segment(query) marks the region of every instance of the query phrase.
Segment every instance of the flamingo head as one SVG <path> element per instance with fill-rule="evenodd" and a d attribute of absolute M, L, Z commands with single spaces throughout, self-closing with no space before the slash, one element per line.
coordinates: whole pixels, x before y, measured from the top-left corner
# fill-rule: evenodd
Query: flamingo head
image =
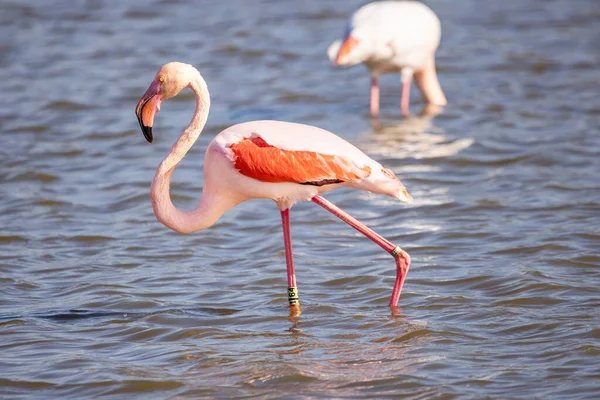
<path fill-rule="evenodd" d="M 150 144 L 153 140 L 152 129 L 154 117 L 160 110 L 160 103 L 177 95 L 180 91 L 189 86 L 194 74 L 198 74 L 198 71 L 191 65 L 178 62 L 171 62 L 161 67 L 147 90 L 139 101 L 136 108 L 136 113 L 143 135 Z"/>
<path fill-rule="evenodd" d="M 350 23 L 346 25 L 342 41 L 336 41 L 331 45 L 329 50 L 331 59 L 334 65 L 338 66 L 343 65 L 351 64 L 348 59 L 348 57 L 357 45 L 358 45 L 359 41 L 353 33 L 353 29 Z"/>

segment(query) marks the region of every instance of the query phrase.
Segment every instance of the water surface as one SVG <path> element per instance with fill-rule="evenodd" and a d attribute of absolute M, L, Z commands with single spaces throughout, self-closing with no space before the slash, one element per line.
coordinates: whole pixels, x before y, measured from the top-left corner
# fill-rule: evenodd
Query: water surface
<path fill-rule="evenodd" d="M 382 120 L 372 122 L 367 115 L 369 78 L 362 67 L 340 70 L 330 67 L 324 51 L 341 34 L 347 15 L 363 3 L 359 1 L 250 2 L 238 0 L 201 2 L 141 0 L 135 2 L 19 0 L 0 3 L 0 129 L 2 136 L 0 231 L 0 397 L 13 399 L 56 398 L 383 398 L 597 398 L 600 394 L 600 271 L 600 180 L 599 25 L 600 7 L 595 0 L 570 0 L 503 2 L 466 0 L 428 2 L 442 19 L 444 37 L 438 54 L 440 81 L 451 103 L 440 115 L 423 115 L 418 93 L 413 90 L 410 119 L 399 118 L 400 77 L 382 78 Z M 172 191 L 177 207 L 193 209 L 201 193 L 203 153 L 209 141 L 227 125 L 254 119 L 277 119 L 317 125 L 343 136 L 399 175 L 416 201 L 408 207 L 386 197 L 345 189 L 327 194 L 328 198 L 407 250 L 414 260 L 395 317 L 387 306 L 394 278 L 394 262 L 385 252 L 312 203 L 297 204 L 291 215 L 302 315 L 290 318 L 287 310 L 285 263 L 279 213 L 271 201 L 251 201 L 229 212 L 210 230 L 186 236 L 169 231 L 153 218 L 148 193 L 154 170 L 194 112 L 190 93 L 164 104 L 154 127 L 156 143 L 148 146 L 139 131 L 133 108 L 159 67 L 173 59 L 197 65 L 208 82 L 213 104 L 205 133 L 174 174 Z"/>

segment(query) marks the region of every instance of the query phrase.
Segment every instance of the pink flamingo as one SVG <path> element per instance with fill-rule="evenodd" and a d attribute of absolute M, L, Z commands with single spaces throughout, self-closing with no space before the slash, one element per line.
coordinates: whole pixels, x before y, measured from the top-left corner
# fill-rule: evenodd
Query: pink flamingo
<path fill-rule="evenodd" d="M 411 80 L 413 76 L 427 103 L 439 106 L 446 105 L 447 101 L 442 91 L 437 77 L 435 65 L 435 54 L 441 38 L 441 25 L 439 19 L 429 7 L 417 1 L 377 1 L 364 6 L 355 12 L 348 24 L 342 41 L 334 41 L 328 49 L 328 57 L 336 66 L 350 66 L 364 62 L 371 74 L 370 111 L 372 116 L 379 115 L 379 90 L 378 79 L 381 74 L 400 72 L 402 81 L 401 111 L 403 115 L 408 115 Z"/>
<path fill-rule="evenodd" d="M 329 211 L 362 233 L 392 255 L 396 259 L 397 274 L 389 306 L 396 306 L 411 261 L 408 254 L 319 195 L 342 185 L 389 196 L 411 203 L 411 197 L 399 179 L 391 172 L 350 144 L 332 133 L 312 126 L 275 121 L 254 121 L 235 125 L 224 130 L 211 141 L 205 154 L 204 169 L 205 183 L 199 205 L 192 211 L 179 211 L 173 204 L 169 195 L 171 177 L 176 167 L 200 135 L 208 117 L 210 101 L 207 85 L 197 69 L 190 65 L 172 61 L 162 67 L 137 105 L 136 114 L 145 138 L 151 143 L 154 116 L 160 109 L 161 102 L 175 96 L 183 89 L 188 87 L 195 93 L 196 107 L 192 120 L 158 167 L 151 186 L 151 199 L 154 212 L 158 220 L 174 231 L 186 234 L 202 230 L 214 224 L 222 214 L 236 205 L 250 199 L 265 198 L 274 200 L 281 212 L 286 258 L 288 285 L 288 299 L 291 306 L 299 305 L 292 251 L 289 215 L 291 206 L 298 201 L 312 201 Z"/>

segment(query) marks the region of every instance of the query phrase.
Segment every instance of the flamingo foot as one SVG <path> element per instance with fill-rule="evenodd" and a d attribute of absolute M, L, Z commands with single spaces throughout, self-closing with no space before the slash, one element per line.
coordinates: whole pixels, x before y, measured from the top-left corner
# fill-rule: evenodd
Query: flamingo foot
<path fill-rule="evenodd" d="M 300 316 L 301 314 L 301 308 L 299 302 L 298 304 L 289 306 L 289 318 L 293 319 Z"/>
<path fill-rule="evenodd" d="M 403 285 L 407 275 L 410 267 L 411 259 L 408 253 L 398 247 L 397 247 L 390 253 L 396 261 L 396 278 L 389 305 L 391 307 L 396 307 L 398 303 Z"/>

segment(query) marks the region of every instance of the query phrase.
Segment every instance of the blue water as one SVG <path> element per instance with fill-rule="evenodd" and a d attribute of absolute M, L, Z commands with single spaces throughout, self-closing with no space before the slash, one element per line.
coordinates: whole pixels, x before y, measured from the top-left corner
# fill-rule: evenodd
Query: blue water
<path fill-rule="evenodd" d="M 382 118 L 372 122 L 368 115 L 369 76 L 364 68 L 334 69 L 324 53 L 330 42 L 342 35 L 347 17 L 362 1 L 247 2 L 239 0 L 201 2 L 142 0 L 130 4 L 105 1 L 17 1 L 0 3 L 0 129 L 2 136 L 0 231 L 0 397 L 9 399 L 64 398 L 405 398 L 410 399 L 495 398 L 591 399 L 600 397 L 600 271 L 600 180 L 599 29 L 600 7 L 594 0 L 501 2 L 464 0 L 427 2 L 442 20 L 443 36 L 437 59 L 440 80 L 450 104 L 438 115 L 422 115 L 419 93 L 413 89 L 410 118 L 400 118 L 400 76 L 382 78 Z M 206 131 L 173 175 L 172 195 L 178 208 L 193 209 L 201 193 L 203 153 L 212 137 L 227 126 L 252 119 L 277 119 L 315 125 L 337 133 L 398 174 L 416 201 L 407 206 L 388 198 L 342 188 L 325 196 L 409 252 L 413 261 L 395 317 L 387 306 L 395 274 L 393 260 L 379 248 L 314 204 L 297 204 L 290 213 L 302 314 L 291 317 L 287 308 L 285 258 L 278 210 L 271 201 L 250 201 L 230 211 L 211 229 L 184 237 L 168 230 L 153 217 L 148 192 L 155 168 L 189 120 L 195 106 L 190 92 L 164 104 L 154 126 L 155 144 L 146 144 L 134 114 L 136 104 L 161 64 L 176 60 L 198 66 L 211 90 L 212 106 Z"/>

